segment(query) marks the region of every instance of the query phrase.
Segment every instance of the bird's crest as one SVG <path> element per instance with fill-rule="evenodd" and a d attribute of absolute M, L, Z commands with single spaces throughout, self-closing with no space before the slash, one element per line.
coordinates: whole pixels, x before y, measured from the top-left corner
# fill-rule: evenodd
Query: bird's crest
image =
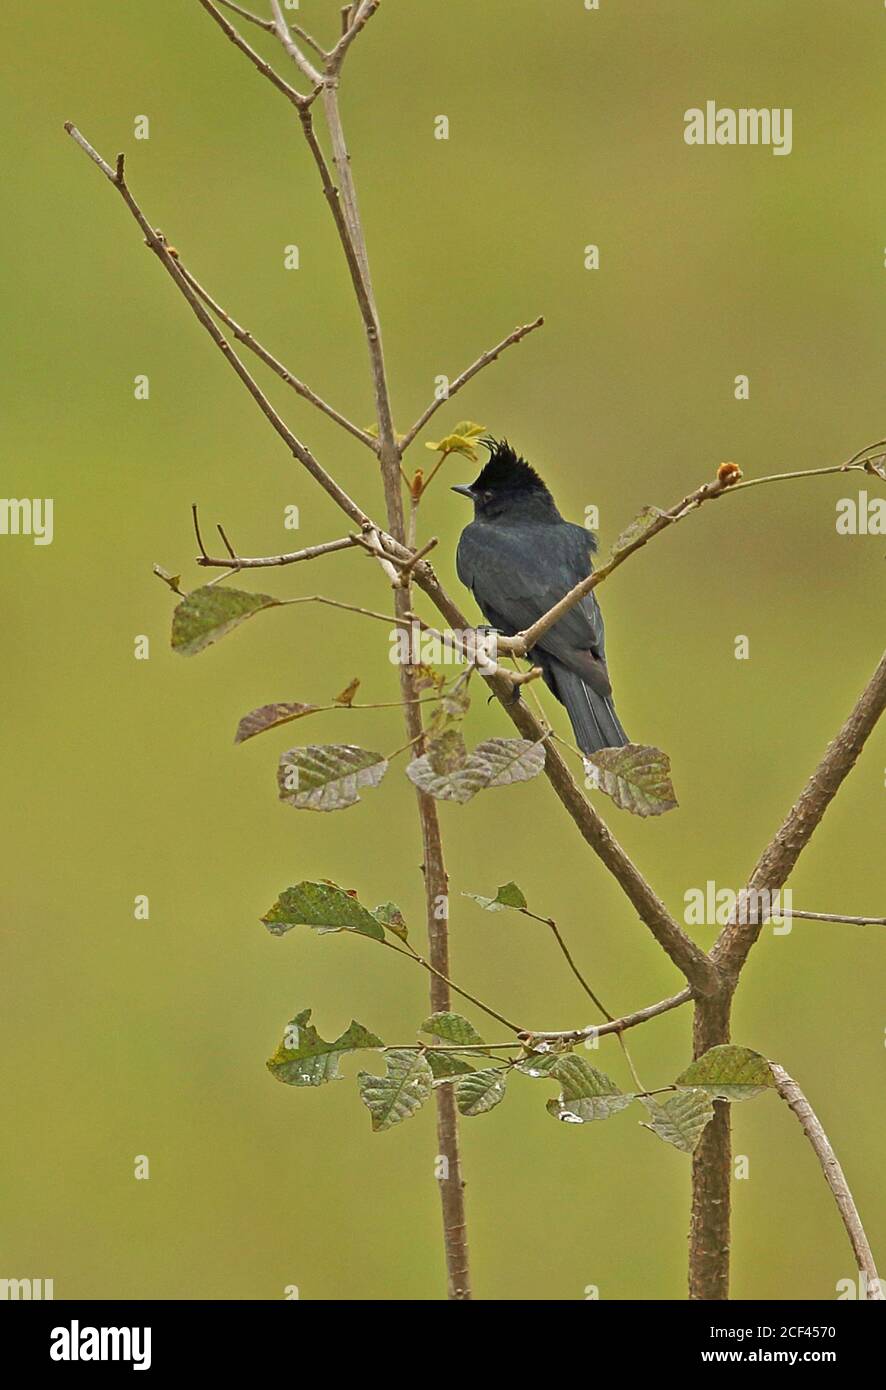
<path fill-rule="evenodd" d="M 473 486 L 477 490 L 494 492 L 509 491 L 540 492 L 549 495 L 547 487 L 533 467 L 514 450 L 507 440 L 499 441 L 487 436 L 479 442 L 489 451 L 490 457 Z"/>

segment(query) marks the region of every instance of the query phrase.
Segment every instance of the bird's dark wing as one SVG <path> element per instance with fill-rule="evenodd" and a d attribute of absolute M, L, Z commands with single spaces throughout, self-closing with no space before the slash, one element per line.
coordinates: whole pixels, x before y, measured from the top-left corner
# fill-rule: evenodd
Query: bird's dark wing
<path fill-rule="evenodd" d="M 591 572 L 589 533 L 574 524 L 497 526 L 474 522 L 463 531 L 456 556 L 459 579 L 471 589 L 487 620 L 508 636 L 529 626 Z M 605 667 L 603 619 L 593 594 L 589 595 L 554 625 L 538 644 L 542 652 L 552 655 L 598 690 L 608 693 L 609 685 Z"/>

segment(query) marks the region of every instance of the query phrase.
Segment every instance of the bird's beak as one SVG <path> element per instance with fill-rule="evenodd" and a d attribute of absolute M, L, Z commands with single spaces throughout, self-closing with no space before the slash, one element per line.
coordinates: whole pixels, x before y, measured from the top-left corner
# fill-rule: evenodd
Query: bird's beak
<path fill-rule="evenodd" d="M 451 490 L 467 497 L 472 500 L 474 496 L 473 488 L 469 485 L 460 484 L 451 486 Z"/>

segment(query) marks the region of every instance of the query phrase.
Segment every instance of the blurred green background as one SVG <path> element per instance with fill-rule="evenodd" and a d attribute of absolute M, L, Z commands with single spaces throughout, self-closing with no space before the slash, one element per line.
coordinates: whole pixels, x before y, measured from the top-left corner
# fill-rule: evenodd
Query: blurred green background
<path fill-rule="evenodd" d="M 168 651 L 171 596 L 150 573 L 155 561 L 197 585 L 190 502 L 249 554 L 340 536 L 347 527 L 270 431 L 151 256 L 119 199 L 61 130 L 71 118 L 107 157 L 127 149 L 130 183 L 146 209 L 220 301 L 315 387 L 363 424 L 373 415 L 361 329 L 327 211 L 291 110 L 225 40 L 195 0 L 133 5 L 84 0 L 75 7 L 6 7 L 5 271 L 3 494 L 55 498 L 55 543 L 0 538 L 4 599 L 4 876 L 2 1277 L 54 1277 L 56 1298 L 280 1298 L 291 1283 L 308 1299 L 438 1299 L 443 1289 L 432 1111 L 376 1137 L 352 1080 L 308 1092 L 277 1085 L 263 1067 L 289 1016 L 307 1005 L 327 1038 L 355 1017 L 390 1041 L 408 1041 L 428 1009 L 423 973 L 348 936 L 271 938 L 257 920 L 283 887 L 307 877 L 343 881 L 370 903 L 394 898 L 421 937 L 420 856 L 412 795 L 401 769 L 341 816 L 301 814 L 276 803 L 276 756 L 293 742 L 345 739 L 389 752 L 403 741 L 397 710 L 325 716 L 234 749 L 239 715 L 269 699 L 326 700 L 359 673 L 365 700 L 394 698 L 385 628 L 311 606 L 266 614 L 193 661 Z M 343 98 L 401 430 L 420 412 L 439 372 L 454 374 L 515 325 L 543 312 L 548 323 L 437 415 L 431 439 L 466 415 L 509 437 L 545 473 L 566 516 L 597 505 L 604 550 L 644 504 L 669 505 L 732 458 L 750 475 L 836 463 L 884 432 L 884 25 L 879 1 L 616 2 L 587 13 L 580 0 L 386 0 L 347 63 Z M 858 475 L 754 490 L 706 510 L 632 560 L 602 591 L 619 712 L 633 737 L 670 751 L 680 810 L 645 823 L 600 803 L 615 832 L 676 914 L 689 887 L 739 886 L 875 666 L 882 648 L 882 537 L 836 535 L 835 502 L 861 490 Z M 599 1126 L 558 1126 L 543 1107 L 551 1087 L 518 1077 L 504 1106 L 462 1125 L 475 1295 L 489 1299 L 671 1298 L 683 1298 L 690 1163 L 625 1115 Z M 452 882 L 453 974 L 529 1027 L 573 1027 L 595 1021 L 543 928 L 510 914 L 486 915 L 463 897 L 516 877 L 535 909 L 556 917 L 599 995 L 619 1014 L 675 991 L 679 978 L 540 780 L 441 810 Z M 764 932 L 740 988 L 734 1038 L 780 1060 L 808 1092 L 838 1151 L 883 1262 L 883 932 L 800 922 L 786 938 Z M 735 1152 L 749 1157 L 749 1178 L 734 1184 L 734 1296 L 825 1299 L 855 1270 L 839 1219 L 796 1120 L 769 1096 L 736 1111 Z M 883 914 L 884 731 L 879 729 L 791 880 L 797 908 Z M 794 109 L 794 153 L 685 146 L 682 112 L 705 102 Z M 372 457 L 270 377 L 269 392 L 321 459 L 369 509 L 381 509 Z M 316 591 L 386 607 L 384 583 L 369 562 L 349 553 L 255 579 L 281 597 Z M 665 1084 L 688 1059 L 690 1015 L 682 1010 L 633 1033 L 630 1046 L 647 1085 Z M 456 590 L 453 555 L 466 504 L 436 483 L 421 518 L 443 579 Z M 327 39 L 337 32 L 338 0 L 302 0 L 300 20 Z M 470 736 L 510 732 L 500 712 L 475 698 Z M 626 1083 L 619 1049 L 607 1039 L 592 1060 Z M 464 481 L 471 465 L 452 460 L 439 484 Z M 150 922 L 133 920 L 133 897 L 150 895 Z M 133 1180 L 134 1155 L 150 1156 L 150 1181 Z M 582 268 L 587 243 L 600 245 L 600 271 Z M 750 400 L 733 399 L 735 374 L 750 375 Z M 150 636 L 150 661 L 132 659 L 136 635 Z M 289 504 L 302 511 L 298 535 L 282 528 Z M 150 400 L 133 399 L 135 375 L 150 376 Z M 450 117 L 449 142 L 432 138 L 436 115 Z M 300 246 L 301 270 L 283 269 L 288 243 Z M 735 635 L 750 637 L 750 660 L 734 660 Z M 138 115 L 150 117 L 150 140 L 132 138 Z"/>

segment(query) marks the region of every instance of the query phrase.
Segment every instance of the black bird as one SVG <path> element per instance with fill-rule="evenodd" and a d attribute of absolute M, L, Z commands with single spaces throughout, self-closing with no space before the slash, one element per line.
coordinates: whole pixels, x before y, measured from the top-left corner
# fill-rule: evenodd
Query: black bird
<path fill-rule="evenodd" d="M 597 541 L 586 528 L 564 520 L 541 477 L 506 441 L 486 440 L 491 457 L 473 484 L 452 487 L 474 502 L 474 519 L 461 534 L 457 552 L 458 577 L 473 593 L 487 621 L 503 635 L 512 636 L 530 626 L 591 571 L 591 554 Z M 527 656 L 542 669 L 545 682 L 567 710 L 578 745 L 585 754 L 630 742 L 615 712 L 605 656 L 603 614 L 592 591 L 551 627 Z"/>

